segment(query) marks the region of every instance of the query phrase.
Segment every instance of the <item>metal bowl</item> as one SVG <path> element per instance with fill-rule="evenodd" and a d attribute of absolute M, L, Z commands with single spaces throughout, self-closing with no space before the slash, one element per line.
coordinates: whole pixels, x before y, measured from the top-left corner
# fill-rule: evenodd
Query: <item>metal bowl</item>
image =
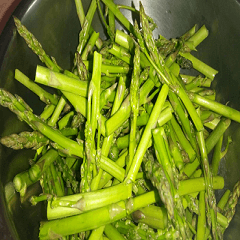
<path fill-rule="evenodd" d="M 219 71 L 213 83 L 213 87 L 217 90 L 217 100 L 234 108 L 240 110 L 240 44 L 240 2 L 236 0 L 150 0 L 142 0 L 146 12 L 156 21 L 158 28 L 155 32 L 156 36 L 160 34 L 168 38 L 180 36 L 196 23 L 200 26 L 205 24 L 210 31 L 210 35 L 199 47 L 195 55 Z M 62 68 L 70 69 L 77 44 L 80 27 L 73 0 L 22 0 L 14 13 L 39 40 L 48 54 L 55 57 Z M 40 218 L 44 218 L 44 206 L 40 205 L 33 207 L 26 201 L 21 205 L 18 194 L 14 192 L 11 182 L 16 174 L 28 168 L 28 160 L 34 155 L 34 151 L 13 151 L 0 145 L 0 239 L 38 239 L 38 230 Z M 0 37 L 0 87 L 4 88 L 23 97 L 28 104 L 33 108 L 35 113 L 39 115 L 44 106 L 33 93 L 14 80 L 14 70 L 18 68 L 33 80 L 36 66 L 42 62 L 28 48 L 23 40 L 17 33 L 12 18 L 8 22 Z M 240 139 L 240 125 L 233 122 L 227 133 L 231 135 L 233 140 L 228 153 L 221 163 L 220 173 L 225 179 L 225 188 L 232 189 L 235 183 L 239 178 L 240 163 L 239 159 L 240 153 L 239 143 Z M 29 129 L 25 123 L 19 121 L 14 114 L 7 109 L 0 107 L 0 137 Z M 238 209 L 228 229 L 225 233 L 224 239 L 239 239 L 240 233 L 240 209 Z M 101 38 L 105 36 L 98 14 L 96 14 L 92 24 L 95 30 L 100 32 Z M 120 0 L 114 2 L 138 7 L 138 1 Z M 30 194 L 39 192 L 39 185 L 35 184 L 28 192 Z M 83 0 L 85 11 L 88 7 L 91 1 Z M 216 193 L 218 198 L 222 196 L 224 189 Z M 130 12 L 124 11 L 125 15 L 132 20 Z"/>

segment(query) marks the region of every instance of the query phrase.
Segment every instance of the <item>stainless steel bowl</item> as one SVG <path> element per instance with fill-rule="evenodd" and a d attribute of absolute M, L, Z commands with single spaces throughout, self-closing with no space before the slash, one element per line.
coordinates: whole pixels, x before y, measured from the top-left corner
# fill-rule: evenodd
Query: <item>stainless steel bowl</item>
<path fill-rule="evenodd" d="M 219 71 L 213 83 L 213 87 L 217 90 L 217 99 L 224 104 L 228 102 L 230 106 L 240 110 L 240 4 L 240 0 L 142 0 L 145 10 L 156 21 L 158 28 L 155 32 L 156 36 L 160 34 L 168 38 L 179 36 L 192 27 L 196 23 L 200 26 L 205 24 L 210 31 L 210 35 L 199 47 L 195 55 Z M 79 24 L 73 0 L 22 0 L 14 13 L 42 44 L 47 53 L 55 57 L 60 65 L 66 69 L 70 69 L 75 49 L 78 42 Z M 0 239 L 38 239 L 38 226 L 40 219 L 44 217 L 43 206 L 31 207 L 27 201 L 20 206 L 19 195 L 13 192 L 11 182 L 15 174 L 28 168 L 28 160 L 34 155 L 34 151 L 13 151 L 0 145 Z M 14 69 L 18 68 L 32 79 L 34 79 L 36 65 L 41 64 L 38 58 L 28 48 L 23 40 L 16 32 L 12 17 L 0 36 L 0 86 L 23 97 L 34 110 L 36 114 L 40 113 L 43 106 L 35 95 L 14 80 Z M 220 173 L 225 179 L 225 187 L 232 189 L 235 183 L 240 178 L 240 150 L 239 146 L 240 138 L 240 125 L 233 122 L 227 133 L 232 136 L 233 142 L 226 157 L 222 160 Z M 17 119 L 15 115 L 8 110 L 0 107 L 0 137 L 28 129 L 27 125 Z M 240 208 L 234 218 L 225 234 L 225 239 L 239 239 L 240 233 Z M 95 30 L 100 32 L 102 38 L 105 38 L 101 22 L 97 13 L 92 23 Z M 116 3 L 138 6 L 138 1 L 121 0 L 115 0 Z M 34 192 L 39 191 L 39 185 L 35 184 L 29 191 Z M 84 7 L 87 11 L 90 0 L 83 0 Z M 130 12 L 124 11 L 128 18 L 132 19 Z M 217 192 L 217 199 L 222 195 L 223 191 Z"/>

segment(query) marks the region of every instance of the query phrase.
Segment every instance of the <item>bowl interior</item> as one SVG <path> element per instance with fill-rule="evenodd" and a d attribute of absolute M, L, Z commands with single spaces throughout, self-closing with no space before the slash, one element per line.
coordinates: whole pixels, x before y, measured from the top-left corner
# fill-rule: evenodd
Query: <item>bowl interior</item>
<path fill-rule="evenodd" d="M 240 110 L 240 78 L 240 48 L 239 44 L 240 36 L 240 5 L 237 0 L 193 0 L 154 0 L 150 1 L 142 0 L 146 13 L 152 17 L 159 27 L 154 32 L 156 37 L 160 34 L 168 38 L 180 36 L 195 24 L 199 26 L 206 25 L 210 33 L 208 38 L 198 47 L 198 51 L 194 53 L 197 57 L 219 71 L 212 85 L 217 90 L 217 100 L 223 103 Z M 64 69 L 71 69 L 74 55 L 77 44 L 80 27 L 75 7 L 74 1 L 70 0 L 23 0 L 15 11 L 14 15 L 21 19 L 23 24 L 34 34 L 48 54 L 55 57 L 59 65 Z M 28 161 L 34 156 L 34 151 L 13 151 L 0 145 L 0 194 L 1 198 L 0 213 L 0 234 L 1 239 L 38 239 L 38 229 L 40 219 L 44 218 L 44 205 L 39 204 L 35 207 L 31 207 L 27 200 L 21 205 L 18 194 L 14 193 L 11 181 L 15 175 L 29 167 Z M 43 65 L 38 58 L 27 46 L 24 41 L 17 33 L 11 18 L 0 37 L 0 87 L 19 95 L 31 106 L 36 114 L 40 114 L 44 106 L 37 97 L 14 79 L 14 70 L 18 68 L 31 79 L 34 79 L 35 70 L 37 64 Z M 240 151 L 238 144 L 240 140 L 240 125 L 233 122 L 227 134 L 232 136 L 233 142 L 230 146 L 228 154 L 221 162 L 220 175 L 225 177 L 225 188 L 232 189 L 235 183 L 239 178 L 240 162 L 238 158 Z M 7 109 L 0 107 L 0 137 L 30 129 L 25 123 L 19 121 L 14 114 Z M 240 234 L 240 209 L 238 211 L 225 235 L 225 239 L 237 239 Z M 96 13 L 92 25 L 96 31 L 100 31 L 100 36 L 105 40 L 105 35 L 100 17 Z M 116 3 L 139 7 L 138 1 L 120 0 L 115 0 Z M 136 14 L 132 15 L 129 11 L 123 10 L 124 14 L 130 19 L 139 18 Z M 39 192 L 39 185 L 35 184 L 28 192 L 30 194 Z M 82 0 L 85 9 L 87 11 L 90 1 Z M 216 193 L 218 198 L 223 194 L 224 189 Z"/>

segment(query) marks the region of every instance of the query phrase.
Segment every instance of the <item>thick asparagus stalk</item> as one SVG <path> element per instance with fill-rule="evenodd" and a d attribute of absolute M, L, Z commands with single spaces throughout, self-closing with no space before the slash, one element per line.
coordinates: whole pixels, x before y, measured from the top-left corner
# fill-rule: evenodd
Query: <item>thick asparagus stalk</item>
<path fill-rule="evenodd" d="M 130 198 L 127 202 L 122 201 L 115 203 L 78 215 L 66 218 L 54 220 L 46 222 L 41 222 L 40 229 L 39 237 L 41 240 L 48 239 L 53 239 L 68 235 L 74 234 L 80 232 L 94 229 L 98 227 L 112 223 L 125 217 L 129 214 L 156 201 L 154 193 L 147 193 L 140 196 L 134 198 Z"/>
<path fill-rule="evenodd" d="M 115 186 L 95 191 L 91 192 L 81 193 L 54 199 L 53 201 L 48 203 L 47 216 L 49 220 L 61 218 L 80 214 L 97 208 L 106 206 L 112 203 L 115 203 L 128 198 L 131 197 L 131 192 L 132 188 L 131 183 L 129 186 L 123 183 Z"/>
<path fill-rule="evenodd" d="M 88 82 L 86 81 L 82 81 L 75 78 L 69 77 L 65 75 L 58 72 L 52 71 L 51 70 L 44 67 L 38 65 L 36 71 L 35 82 L 39 83 L 56 88 L 60 90 L 64 90 L 64 91 L 73 93 L 81 96 L 86 97 L 87 95 Z"/>

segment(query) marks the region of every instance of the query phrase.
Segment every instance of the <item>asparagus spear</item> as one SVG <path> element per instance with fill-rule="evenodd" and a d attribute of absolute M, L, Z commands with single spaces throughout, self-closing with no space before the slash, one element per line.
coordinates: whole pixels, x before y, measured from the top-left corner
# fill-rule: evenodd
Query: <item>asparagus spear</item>
<path fill-rule="evenodd" d="M 40 100 L 46 103 L 47 104 L 52 104 L 57 105 L 58 101 L 56 97 L 56 96 L 53 95 L 49 93 L 33 82 L 19 70 L 17 68 L 15 71 L 15 79 L 17 80 L 32 91 L 37 95 L 39 96 Z"/>
<path fill-rule="evenodd" d="M 130 180 L 130 181 L 134 181 L 138 172 L 144 155 L 147 149 L 149 141 L 151 137 L 151 130 L 156 127 L 157 121 L 162 109 L 162 107 L 166 99 L 166 97 L 168 93 L 168 89 L 169 89 L 167 85 L 163 85 L 159 94 L 156 102 L 151 114 L 148 122 L 142 136 L 135 154 L 130 168 L 128 174 L 126 178 L 126 182 Z"/>
<path fill-rule="evenodd" d="M 138 90 L 139 86 L 140 70 L 140 50 L 138 46 L 136 44 L 134 59 L 134 66 L 131 83 L 130 92 L 130 103 L 132 111 L 131 125 L 129 143 L 129 161 L 126 169 L 127 173 L 130 168 L 135 153 L 136 147 L 136 136 L 137 120 L 139 109 L 139 94 Z"/>
<path fill-rule="evenodd" d="M 25 148 L 31 148 L 35 150 L 39 148 L 48 144 L 49 144 L 49 139 L 44 136 L 40 133 L 36 131 L 32 131 L 34 132 L 22 132 L 19 134 L 12 134 L 8 136 L 6 136 L 0 139 L 1 144 L 5 145 L 7 147 L 17 150 Z"/>
<path fill-rule="evenodd" d="M 227 203 L 224 208 L 224 214 L 227 218 L 228 220 L 228 224 L 231 221 L 235 213 L 235 208 L 237 204 L 240 194 L 240 190 L 239 192 L 240 186 L 240 181 L 238 181 L 234 186 L 233 191 L 230 195 Z"/>
<path fill-rule="evenodd" d="M 29 32 L 25 26 L 23 26 L 18 18 L 14 17 L 14 21 L 17 28 L 18 33 L 23 37 L 29 47 L 30 48 L 31 48 L 34 53 L 38 55 L 40 60 L 44 63 L 46 64 L 46 66 L 54 71 L 58 71 L 57 72 L 61 71 L 61 68 L 57 65 L 56 61 L 52 56 L 52 59 L 46 54 L 41 45 L 38 41 L 33 35 L 33 34 Z"/>

